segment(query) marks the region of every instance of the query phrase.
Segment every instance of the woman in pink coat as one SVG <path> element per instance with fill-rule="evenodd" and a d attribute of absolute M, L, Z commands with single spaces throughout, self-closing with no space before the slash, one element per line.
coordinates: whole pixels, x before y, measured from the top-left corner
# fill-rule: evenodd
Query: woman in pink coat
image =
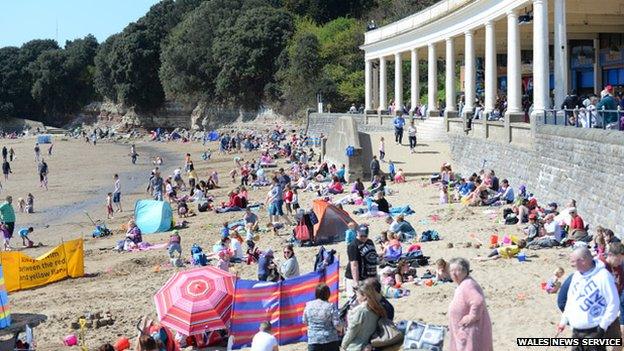
<path fill-rule="evenodd" d="M 450 274 L 453 281 L 458 285 L 455 291 L 453 299 L 449 307 L 449 324 L 450 340 L 451 344 L 450 351 L 493 351 L 492 328 L 490 317 L 486 307 L 485 298 L 482 290 L 478 283 L 469 276 L 470 268 L 469 262 L 465 259 L 461 258 L 455 258 L 450 261 Z"/>

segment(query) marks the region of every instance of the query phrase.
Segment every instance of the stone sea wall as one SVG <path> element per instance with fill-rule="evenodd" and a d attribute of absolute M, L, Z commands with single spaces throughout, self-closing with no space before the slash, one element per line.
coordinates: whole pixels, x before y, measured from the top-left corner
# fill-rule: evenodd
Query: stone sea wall
<path fill-rule="evenodd" d="M 520 184 L 526 184 L 529 190 L 537 196 L 539 203 L 544 204 L 554 201 L 561 205 L 573 198 L 577 201 L 580 214 L 590 226 L 590 230 L 598 225 L 610 228 L 616 232 L 620 237 L 624 236 L 624 149 L 624 133 L 616 131 L 609 131 L 556 126 L 538 125 L 534 137 L 527 143 L 508 143 L 493 139 L 485 139 L 465 134 L 461 131 L 450 131 L 449 138 L 455 169 L 463 175 L 468 175 L 483 168 L 494 169 L 501 179 L 507 178 L 516 190 Z"/>

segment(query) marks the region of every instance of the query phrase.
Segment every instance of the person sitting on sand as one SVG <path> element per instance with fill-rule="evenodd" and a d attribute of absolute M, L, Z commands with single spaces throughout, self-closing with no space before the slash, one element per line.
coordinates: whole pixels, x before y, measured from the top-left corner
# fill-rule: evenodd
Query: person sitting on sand
<path fill-rule="evenodd" d="M 400 214 L 393 220 L 391 216 L 386 216 L 386 222 L 389 226 L 388 230 L 397 234 L 399 240 L 403 241 L 410 240 L 416 236 L 416 231 L 410 223 L 404 219 L 404 214 Z"/>
<path fill-rule="evenodd" d="M 387 214 L 390 212 L 390 208 L 391 206 L 385 198 L 383 192 L 377 192 L 375 196 L 376 197 L 373 201 L 377 206 L 377 211 L 382 212 Z"/>
<path fill-rule="evenodd" d="M 406 178 L 404 172 L 402 168 L 399 168 L 395 176 L 394 177 L 394 182 L 397 183 L 404 183 L 406 182 Z"/>
<path fill-rule="evenodd" d="M 561 286 L 561 280 L 565 272 L 563 268 L 562 267 L 558 267 L 554 272 L 553 276 L 548 280 L 545 286 L 545 290 L 550 294 L 554 294 L 558 292 L 558 291 Z"/>
<path fill-rule="evenodd" d="M 251 231 L 258 231 L 259 227 L 259 223 L 258 216 L 250 210 L 252 209 L 248 207 L 245 210 L 245 214 L 243 218 L 244 222 L 245 220 L 245 225 L 250 227 Z"/>
<path fill-rule="evenodd" d="M 493 251 L 486 257 L 480 257 L 473 258 L 478 261 L 495 260 L 501 258 L 511 258 L 516 257 L 521 250 L 526 247 L 527 243 L 525 239 L 521 239 L 518 243 L 518 245 L 514 245 L 502 246 L 498 248 L 493 249 Z"/>
<path fill-rule="evenodd" d="M 141 231 L 137 225 L 134 219 L 130 219 L 128 223 L 128 229 L 126 233 L 126 239 L 131 241 L 132 242 L 137 245 L 142 242 L 142 236 Z"/>
<path fill-rule="evenodd" d="M 452 282 L 452 280 L 450 274 L 449 266 L 447 262 L 443 259 L 441 258 L 436 261 L 436 280 L 440 282 Z"/>
<path fill-rule="evenodd" d="M 383 249 L 383 258 L 388 261 L 397 261 L 401 257 L 402 253 L 402 248 L 401 243 L 398 239 L 398 235 L 392 232 L 388 232 L 388 241 L 382 245 Z"/>

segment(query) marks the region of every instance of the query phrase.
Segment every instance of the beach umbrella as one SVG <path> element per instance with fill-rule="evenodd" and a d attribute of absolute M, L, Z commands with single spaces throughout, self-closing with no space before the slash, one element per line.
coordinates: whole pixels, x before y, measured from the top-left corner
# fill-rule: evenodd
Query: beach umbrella
<path fill-rule="evenodd" d="M 234 294 L 235 275 L 212 266 L 206 266 L 175 273 L 154 296 L 155 303 L 159 319 L 161 324 L 188 336 L 214 330 L 227 329 L 230 320 Z"/>

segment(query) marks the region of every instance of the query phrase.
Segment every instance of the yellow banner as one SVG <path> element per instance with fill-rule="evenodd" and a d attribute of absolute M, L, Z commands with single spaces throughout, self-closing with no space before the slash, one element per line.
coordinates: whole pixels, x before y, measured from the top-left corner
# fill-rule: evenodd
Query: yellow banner
<path fill-rule="evenodd" d="M 20 252 L 0 252 L 0 258 L 6 287 L 9 292 L 41 286 L 69 277 L 82 277 L 84 274 L 84 260 L 83 239 L 76 239 L 61 244 L 45 254 L 35 259 L 28 256 Z"/>

